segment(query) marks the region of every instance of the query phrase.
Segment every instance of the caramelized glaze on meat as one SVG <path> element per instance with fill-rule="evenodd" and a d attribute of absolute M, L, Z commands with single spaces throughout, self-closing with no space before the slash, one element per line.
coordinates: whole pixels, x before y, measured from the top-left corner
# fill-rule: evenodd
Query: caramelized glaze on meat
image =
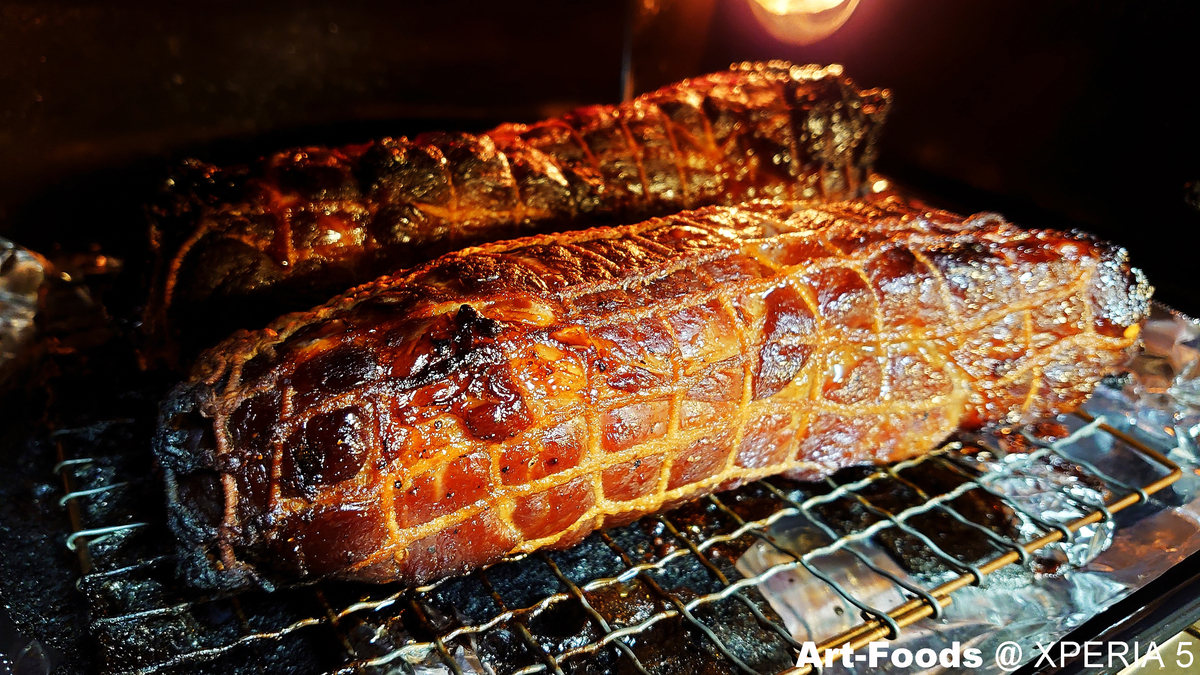
<path fill-rule="evenodd" d="M 175 340 L 184 340 L 184 351 L 209 346 L 239 327 L 258 328 L 285 311 L 307 309 L 352 286 L 469 245 L 543 232 L 634 222 L 708 204 L 735 203 L 756 198 L 845 198 L 858 195 L 873 160 L 873 145 L 889 101 L 886 90 L 860 91 L 834 66 L 821 68 L 775 62 L 750 64 L 672 85 L 621 105 L 585 107 L 561 118 L 529 125 L 506 124 L 483 134 L 433 133 L 338 148 L 300 148 L 277 153 L 250 167 L 218 168 L 193 161 L 176 179 L 165 205 L 153 210 L 152 239 L 160 259 L 143 327 L 151 334 L 148 352 L 169 355 Z"/>
<path fill-rule="evenodd" d="M 241 332 L 202 356 L 192 376 L 165 401 L 156 449 L 167 477 L 171 515 L 196 584 L 221 587 L 290 576 L 418 582 L 484 565 L 508 553 L 568 545 L 593 530 L 768 474 L 814 478 L 849 465 L 899 460 L 931 449 L 956 428 L 1022 420 L 1075 407 L 1135 343 L 1151 291 L 1120 249 L 1079 235 L 1017 229 L 998 216 L 921 212 L 889 198 L 876 204 L 755 202 L 736 207 L 711 207 L 633 226 L 527 238 L 449 254 L 400 276 L 380 278 L 307 313 L 284 316 L 263 331 Z"/>

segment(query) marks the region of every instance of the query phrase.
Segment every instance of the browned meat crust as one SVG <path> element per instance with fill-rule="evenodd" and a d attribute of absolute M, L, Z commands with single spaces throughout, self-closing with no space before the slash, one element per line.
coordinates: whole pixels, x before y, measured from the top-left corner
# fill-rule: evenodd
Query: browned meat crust
<path fill-rule="evenodd" d="M 172 518 L 197 584 L 231 587 L 264 578 L 313 577 L 416 582 L 469 569 L 513 552 L 568 545 L 593 530 L 771 473 L 813 478 L 853 464 L 893 461 L 928 451 L 956 428 L 1022 420 L 1075 407 L 1136 342 L 1151 291 L 1120 249 L 1080 235 L 1018 229 L 994 214 L 964 218 L 889 201 L 822 205 L 774 202 L 707 208 L 635 225 L 501 242 L 447 255 L 400 276 L 381 278 L 309 312 L 284 316 L 263 331 L 239 333 L 201 357 L 193 376 L 165 402 L 156 451 L 166 472 Z"/>
<path fill-rule="evenodd" d="M 842 199 L 858 195 L 873 160 L 874 143 L 890 99 L 885 90 L 860 91 L 836 66 L 821 68 L 775 62 L 738 65 L 728 71 L 684 81 L 620 105 L 584 107 L 562 118 L 526 125 L 505 124 L 484 134 L 433 133 L 338 148 L 300 148 L 274 154 L 249 167 L 219 168 L 192 161 L 176 179 L 166 206 L 152 209 L 152 239 L 159 261 L 144 321 L 150 355 L 170 359 L 179 339 L 185 351 L 209 346 L 239 327 L 258 328 L 285 311 L 307 309 L 352 286 L 468 245 L 544 232 L 632 222 L 714 203 L 730 204 L 761 197 Z"/>

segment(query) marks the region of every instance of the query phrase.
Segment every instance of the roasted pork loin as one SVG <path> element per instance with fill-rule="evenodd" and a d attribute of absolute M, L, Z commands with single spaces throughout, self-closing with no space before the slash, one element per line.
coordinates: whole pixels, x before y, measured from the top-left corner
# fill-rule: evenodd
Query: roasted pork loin
<path fill-rule="evenodd" d="M 758 197 L 844 199 L 861 193 L 873 159 L 875 141 L 890 98 L 885 90 L 860 91 L 836 66 L 822 68 L 773 62 L 738 65 L 728 71 L 684 81 L 617 106 L 588 106 L 558 119 L 528 125 L 508 123 L 483 134 L 435 133 L 337 148 L 306 147 L 276 153 L 251 166 L 220 168 L 192 161 L 175 177 L 162 203 L 152 209 L 152 241 L 158 261 L 144 320 L 149 360 L 174 361 L 181 343 L 185 357 L 227 336 L 235 327 L 259 328 L 285 311 L 308 309 L 355 285 L 466 246 L 542 232 L 631 223 L 709 204 L 733 204 Z"/>
<path fill-rule="evenodd" d="M 849 465 L 895 461 L 931 450 L 956 429 L 1017 422 L 1076 407 L 1136 343 L 1151 291 L 1120 248 L 1079 235 L 1018 229 L 994 214 L 960 217 L 887 200 L 825 204 L 758 201 L 735 207 L 710 207 L 630 226 L 525 238 L 451 253 L 403 274 L 371 282 L 309 312 L 284 316 L 262 331 L 240 332 L 200 357 L 192 376 L 165 403 L 155 449 L 167 479 L 171 524 L 180 538 L 188 575 L 199 586 L 226 588 L 300 578 L 419 582 L 486 564 L 510 553 L 570 545 L 597 527 L 623 523 L 672 504 L 775 473 L 814 479 Z"/>

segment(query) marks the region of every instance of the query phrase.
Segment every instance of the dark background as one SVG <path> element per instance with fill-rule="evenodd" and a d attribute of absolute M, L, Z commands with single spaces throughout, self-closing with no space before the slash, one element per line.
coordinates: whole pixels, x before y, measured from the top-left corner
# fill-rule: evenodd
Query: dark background
<path fill-rule="evenodd" d="M 787 45 L 767 35 L 742 0 L 492 1 L 445 0 L 438 2 L 342 2 L 336 7 L 294 2 L 219 2 L 197 3 L 0 2 L 0 232 L 41 250 L 100 242 L 107 251 L 137 258 L 145 231 L 139 207 L 155 189 L 169 160 L 189 155 L 231 162 L 291 144 L 348 142 L 437 128 L 482 129 L 498 121 L 532 121 L 579 104 L 620 100 L 624 57 L 632 54 L 632 89 L 639 91 L 746 59 L 779 58 L 802 62 L 840 62 L 861 85 L 891 87 L 897 101 L 885 135 L 879 166 L 900 182 L 960 210 L 999 210 L 1026 226 L 1082 227 L 1125 245 L 1159 288 L 1159 298 L 1185 311 L 1200 312 L 1200 293 L 1194 289 L 1200 213 L 1185 202 L 1185 182 L 1200 179 L 1198 108 L 1200 12 L 1191 3 L 1126 1 L 865 0 L 835 35 L 809 46 Z"/>

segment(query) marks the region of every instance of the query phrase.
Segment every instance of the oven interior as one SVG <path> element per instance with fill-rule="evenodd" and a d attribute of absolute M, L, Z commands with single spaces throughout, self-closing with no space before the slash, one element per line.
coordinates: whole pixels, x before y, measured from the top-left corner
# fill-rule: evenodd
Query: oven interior
<path fill-rule="evenodd" d="M 956 211 L 996 210 L 1029 227 L 1078 227 L 1123 244 L 1147 271 L 1164 303 L 1194 314 L 1200 307 L 1189 273 L 1197 224 L 1200 135 L 1191 116 L 1198 104 L 1189 45 L 1197 10 L 1129 2 L 1063 3 L 864 0 L 840 30 L 813 45 L 794 46 L 768 36 L 744 0 L 483 3 L 455 0 L 446 3 L 218 4 L 203 11 L 154 3 L 0 3 L 0 232 L 75 271 L 72 283 L 58 284 L 42 329 L 55 339 L 44 386 L 6 383 L 0 461 L 10 477 L 1 497 L 0 589 L 9 613 L 0 642 L 39 637 L 56 672 L 233 672 L 250 657 L 272 672 L 405 672 L 420 667 L 470 673 L 472 655 L 490 657 L 511 672 L 777 672 L 794 659 L 795 642 L 782 619 L 733 564 L 751 545 L 769 545 L 769 524 L 835 500 L 841 510 L 811 517 L 831 543 L 894 514 L 896 559 L 971 576 L 973 567 L 1015 549 L 971 514 L 931 501 L 981 477 L 953 473 L 970 465 L 971 449 L 946 451 L 910 474 L 843 473 L 832 487 L 766 482 L 590 538 L 577 550 L 536 555 L 421 590 L 322 584 L 244 598 L 195 599 L 175 583 L 145 442 L 163 376 L 138 373 L 125 341 L 146 269 L 143 210 L 171 163 L 188 155 L 225 164 L 296 144 L 331 144 L 438 129 L 482 130 L 500 121 L 530 121 L 748 59 L 839 62 L 860 84 L 892 88 L 897 102 L 885 132 L 879 169 L 914 194 Z M 939 527 L 964 532 L 965 551 L 930 547 L 919 539 Z M 1150 483 L 1107 487 L 1114 503 L 1127 496 L 1169 488 Z M 890 622 L 868 611 L 859 617 L 868 634 L 888 635 Z M 933 613 L 934 586 L 913 586 L 914 607 Z M 899 526 L 925 518 L 912 534 Z"/>

